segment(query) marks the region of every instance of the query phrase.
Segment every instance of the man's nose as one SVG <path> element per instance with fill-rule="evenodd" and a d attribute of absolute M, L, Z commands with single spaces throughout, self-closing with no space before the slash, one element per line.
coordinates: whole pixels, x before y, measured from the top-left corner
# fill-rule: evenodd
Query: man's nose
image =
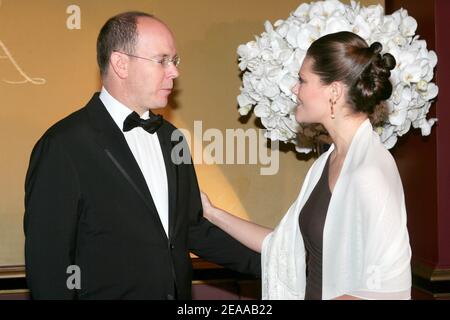
<path fill-rule="evenodd" d="M 180 74 L 177 66 L 174 66 L 176 65 L 172 63 L 168 66 L 167 67 L 167 74 L 169 78 L 174 79 L 178 77 L 179 75 Z"/>

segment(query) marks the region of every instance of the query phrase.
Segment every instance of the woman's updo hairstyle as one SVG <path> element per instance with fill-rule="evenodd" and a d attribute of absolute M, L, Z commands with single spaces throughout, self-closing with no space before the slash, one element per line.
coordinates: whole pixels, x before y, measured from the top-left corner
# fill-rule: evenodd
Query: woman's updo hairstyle
<path fill-rule="evenodd" d="M 324 36 L 313 42 L 306 54 L 306 58 L 312 58 L 312 71 L 320 77 L 322 83 L 328 85 L 336 81 L 343 82 L 348 88 L 348 102 L 356 112 L 363 112 L 371 116 L 375 110 L 380 110 L 379 105 L 390 97 L 392 92 L 392 85 L 389 79 L 391 70 L 395 67 L 396 63 L 395 59 L 389 52 L 381 56 L 382 46 L 378 41 L 369 46 L 360 36 L 350 32 L 339 32 Z"/>

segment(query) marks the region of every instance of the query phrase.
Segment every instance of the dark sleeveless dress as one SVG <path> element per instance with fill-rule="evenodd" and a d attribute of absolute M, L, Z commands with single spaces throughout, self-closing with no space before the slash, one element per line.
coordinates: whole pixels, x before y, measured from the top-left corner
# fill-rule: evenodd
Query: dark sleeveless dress
<path fill-rule="evenodd" d="M 329 203 L 332 195 L 329 186 L 328 172 L 329 164 L 329 159 L 328 159 L 320 179 L 302 209 L 299 218 L 299 224 L 301 233 L 304 241 L 306 256 L 306 283 L 305 300 L 322 300 L 322 262 L 323 240 L 323 232 Z"/>

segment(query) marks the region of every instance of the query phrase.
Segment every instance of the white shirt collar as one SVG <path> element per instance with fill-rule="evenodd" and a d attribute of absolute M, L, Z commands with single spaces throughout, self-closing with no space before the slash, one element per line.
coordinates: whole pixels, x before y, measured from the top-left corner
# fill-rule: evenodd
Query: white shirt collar
<path fill-rule="evenodd" d="M 103 87 L 102 88 L 99 97 L 102 102 L 118 127 L 123 131 L 123 125 L 125 118 L 134 111 L 120 102 L 116 99 Z M 140 117 L 143 119 L 149 119 L 149 111 L 147 111 Z"/>

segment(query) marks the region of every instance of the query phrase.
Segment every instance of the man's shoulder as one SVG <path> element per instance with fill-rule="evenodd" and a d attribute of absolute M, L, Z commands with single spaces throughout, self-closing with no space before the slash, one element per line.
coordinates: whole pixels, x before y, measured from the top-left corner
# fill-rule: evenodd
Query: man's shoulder
<path fill-rule="evenodd" d="M 101 103 L 98 97 L 98 93 L 95 93 L 94 95 L 86 105 L 68 115 L 54 124 L 45 132 L 43 136 L 65 136 L 63 137 L 78 135 L 83 131 L 89 126 L 89 108 L 94 109 L 97 104 Z"/>
<path fill-rule="evenodd" d="M 87 112 L 86 107 L 84 107 L 70 114 L 64 118 L 60 120 L 51 126 L 44 134 L 44 136 L 50 136 L 54 137 L 63 136 L 73 135 L 79 133 L 82 128 L 85 127 L 87 120 Z"/>
<path fill-rule="evenodd" d="M 35 157 L 39 158 L 41 154 L 63 150 L 67 151 L 73 149 L 80 144 L 80 139 L 83 135 L 83 127 L 86 127 L 84 117 L 85 119 L 86 111 L 84 107 L 72 113 L 54 124 L 48 129 L 44 133 L 35 144 L 31 157 Z"/>

